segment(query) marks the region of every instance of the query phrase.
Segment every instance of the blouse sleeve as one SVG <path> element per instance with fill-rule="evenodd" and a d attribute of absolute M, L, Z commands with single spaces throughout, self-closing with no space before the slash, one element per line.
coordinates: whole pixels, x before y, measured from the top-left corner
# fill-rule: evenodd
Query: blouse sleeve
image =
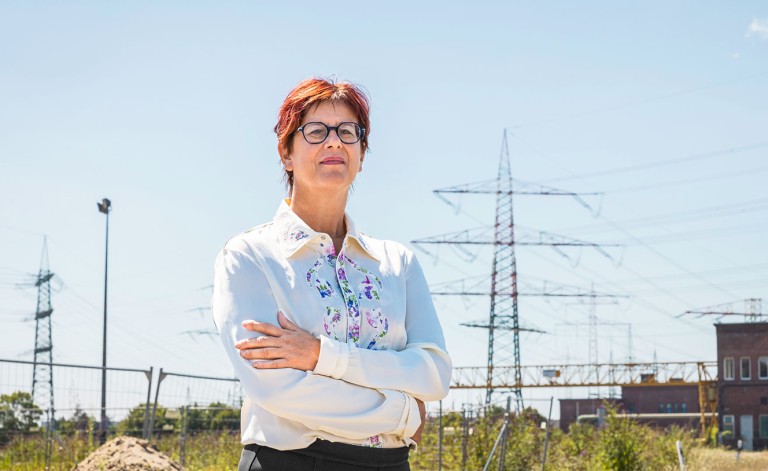
<path fill-rule="evenodd" d="M 248 360 L 242 358 L 234 345 L 238 340 L 253 337 L 253 333 L 242 327 L 242 321 L 250 319 L 276 324 L 277 307 L 267 280 L 256 260 L 246 251 L 224 247 L 216 260 L 212 305 L 213 317 L 228 357 L 248 397 L 270 413 L 303 424 L 311 429 L 320 430 L 351 439 L 363 439 L 380 433 L 391 434 L 408 439 L 414 434 L 421 422 L 417 402 L 413 397 L 400 391 L 386 388 L 369 388 L 332 378 L 294 369 L 254 369 Z"/>
<path fill-rule="evenodd" d="M 407 250 L 405 254 L 406 298 L 405 326 L 407 337 L 407 344 L 403 350 L 369 350 L 321 336 L 320 358 L 314 372 L 369 388 L 399 390 L 423 401 L 435 401 L 445 397 L 449 389 L 452 367 L 450 357 L 446 351 L 444 337 L 423 271 L 413 253 Z"/>

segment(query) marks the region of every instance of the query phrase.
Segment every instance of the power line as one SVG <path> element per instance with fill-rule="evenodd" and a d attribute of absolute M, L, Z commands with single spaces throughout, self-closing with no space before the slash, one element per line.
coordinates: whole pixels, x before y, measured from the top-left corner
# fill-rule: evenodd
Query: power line
<path fill-rule="evenodd" d="M 632 165 L 581 174 L 554 178 L 545 180 L 546 183 L 574 180 L 583 180 L 589 178 L 604 176 L 610 176 L 622 173 L 628 173 L 660 167 L 677 165 L 679 164 L 736 154 L 761 149 L 768 148 L 768 141 L 762 141 L 757 143 L 705 152 L 697 153 L 686 156 L 649 162 L 641 164 Z"/>
<path fill-rule="evenodd" d="M 734 306 L 735 303 L 728 303 L 687 311 L 681 315 L 697 315 L 698 317 L 709 316 L 718 316 L 717 322 L 726 317 L 737 316 L 743 316 L 746 322 L 754 323 L 759 322 L 765 322 L 768 317 L 768 313 L 762 312 L 762 299 L 756 298 L 744 299 L 744 308 L 740 313 Z"/>
<path fill-rule="evenodd" d="M 564 229 L 570 232 L 576 232 L 588 234 L 604 231 L 610 229 L 618 229 L 623 232 L 628 228 L 654 227 L 664 224 L 676 224 L 744 213 L 748 212 L 768 210 L 768 198 L 759 198 L 744 201 L 705 207 L 653 216 L 646 216 L 614 222 L 602 216 L 598 217 L 606 223 L 602 225 L 594 225 L 574 226 Z"/>
<path fill-rule="evenodd" d="M 707 175 L 699 177 L 689 178 L 666 182 L 648 185 L 642 185 L 631 187 L 626 187 L 610 190 L 603 190 L 607 194 L 614 194 L 638 192 L 653 190 L 661 188 L 672 187 L 715 180 L 720 180 L 747 175 L 752 176 L 768 171 L 768 165 L 755 168 L 725 173 L 719 173 Z"/>
<path fill-rule="evenodd" d="M 700 87 L 682 90 L 647 98 L 594 109 L 570 114 L 547 118 L 540 120 L 520 123 L 510 126 L 510 129 L 517 129 L 535 126 L 597 114 L 629 108 L 636 106 L 686 95 L 730 85 L 736 83 L 752 80 L 766 76 L 768 73 L 761 73 L 755 75 L 728 80 Z"/>

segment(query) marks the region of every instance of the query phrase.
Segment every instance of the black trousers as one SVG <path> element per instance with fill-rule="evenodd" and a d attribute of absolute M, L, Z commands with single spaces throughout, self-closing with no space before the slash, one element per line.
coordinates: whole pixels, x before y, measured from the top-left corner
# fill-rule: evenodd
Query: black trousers
<path fill-rule="evenodd" d="M 317 440 L 307 448 L 282 451 L 267 447 L 254 444 L 246 445 L 242 452 L 237 471 L 410 471 L 408 460 L 409 448 L 373 448 L 337 443 L 321 440 Z"/>

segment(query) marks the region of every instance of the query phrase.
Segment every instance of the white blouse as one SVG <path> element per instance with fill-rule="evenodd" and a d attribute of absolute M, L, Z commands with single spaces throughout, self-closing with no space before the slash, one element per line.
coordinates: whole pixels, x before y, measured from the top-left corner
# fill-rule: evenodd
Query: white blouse
<path fill-rule="evenodd" d="M 246 393 L 241 415 L 242 444 L 254 443 L 282 450 L 306 447 L 317 439 L 374 447 L 402 447 L 415 443 L 411 439 L 421 422 L 415 397 L 425 402 L 442 399 L 447 395 L 451 376 L 451 362 L 425 277 L 413 253 L 399 243 L 375 239 L 357 231 L 352 220 L 346 215 L 347 236 L 338 255 L 328 234 L 314 232 L 290 208 L 288 199 L 282 203 L 272 221 L 249 230 L 229 240 L 216 259 L 212 307 L 214 320 L 227 354 Z M 255 369 L 234 346 L 237 341 L 259 335 L 242 327 L 242 321 L 252 319 L 277 325 L 277 310 L 322 341 L 318 363 L 312 372 L 289 369 Z"/>

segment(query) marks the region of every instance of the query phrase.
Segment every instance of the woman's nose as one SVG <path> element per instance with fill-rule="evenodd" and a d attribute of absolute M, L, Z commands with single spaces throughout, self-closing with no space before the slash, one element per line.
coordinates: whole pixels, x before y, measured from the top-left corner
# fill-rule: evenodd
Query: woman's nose
<path fill-rule="evenodd" d="M 342 143 L 338 135 L 338 129 L 331 129 L 324 143 L 328 147 L 341 147 Z"/>

